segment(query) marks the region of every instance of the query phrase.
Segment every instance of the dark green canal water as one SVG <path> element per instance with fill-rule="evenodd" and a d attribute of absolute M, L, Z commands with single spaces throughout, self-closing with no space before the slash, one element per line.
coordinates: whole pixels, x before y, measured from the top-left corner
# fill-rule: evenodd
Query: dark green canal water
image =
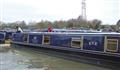
<path fill-rule="evenodd" d="M 11 48 L 6 48 L 2 46 L 0 46 L 0 70 L 114 70 L 112 69 L 103 67 L 91 64 L 83 63 L 82 63 L 75 61 L 65 59 L 53 56 L 50 56 L 51 52 L 49 55 L 45 54 L 42 52 L 40 53 L 34 52 L 28 49 L 29 48 L 19 50 L 20 48 L 19 49 Z"/>

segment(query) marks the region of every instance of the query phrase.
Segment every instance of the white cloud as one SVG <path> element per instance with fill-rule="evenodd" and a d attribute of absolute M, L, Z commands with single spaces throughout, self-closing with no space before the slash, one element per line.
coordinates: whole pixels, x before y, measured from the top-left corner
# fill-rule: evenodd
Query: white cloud
<path fill-rule="evenodd" d="M 3 21 L 9 21 L 24 20 L 29 21 L 33 20 L 37 21 L 42 20 L 52 20 L 50 21 L 59 20 L 61 19 L 66 20 L 72 18 L 77 18 L 80 14 L 81 16 L 81 0 L 2 0 L 2 2 L 0 3 L 3 8 L 1 12 L 2 12 L 2 17 L 1 15 Z M 111 24 L 116 22 L 118 20 L 119 10 L 120 10 L 118 6 L 120 4 L 120 0 L 86 0 L 87 8 L 87 16 L 88 20 L 94 19 L 96 19 L 94 18 L 99 19 L 103 21 L 103 23 L 111 23 Z"/>
<path fill-rule="evenodd" d="M 101 1 L 95 0 L 89 0 L 88 5 L 86 6 L 88 6 L 87 8 L 88 12 L 87 10 L 88 18 L 91 19 L 96 18 L 102 20 L 104 23 L 109 24 L 115 24 L 116 22 L 119 18 L 118 15 L 119 17 L 118 13 L 119 13 L 118 9 L 119 11 L 118 5 L 119 5 L 118 1 L 120 0 L 99 0 Z"/>

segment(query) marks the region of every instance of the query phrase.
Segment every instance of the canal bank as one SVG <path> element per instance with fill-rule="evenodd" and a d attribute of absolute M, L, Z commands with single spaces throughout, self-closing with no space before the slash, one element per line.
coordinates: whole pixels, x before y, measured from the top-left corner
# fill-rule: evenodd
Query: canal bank
<path fill-rule="evenodd" d="M 38 51 L 34 51 L 29 48 L 23 48 L 23 46 L 17 46 L 20 48 L 13 48 L 7 47 L 7 48 L 3 46 L 0 46 L 0 66 L 1 70 L 115 70 L 107 67 L 103 67 L 92 64 L 87 63 L 83 62 L 79 62 L 72 60 L 65 58 L 67 57 L 62 58 L 64 57 L 59 54 L 54 52 L 45 51 L 43 50 L 39 50 L 39 54 Z M 16 47 L 16 45 L 13 46 Z"/>

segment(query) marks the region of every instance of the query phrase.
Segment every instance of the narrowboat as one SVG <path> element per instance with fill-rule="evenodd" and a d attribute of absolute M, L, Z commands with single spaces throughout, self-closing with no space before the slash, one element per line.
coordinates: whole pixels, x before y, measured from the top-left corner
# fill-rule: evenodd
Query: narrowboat
<path fill-rule="evenodd" d="M 120 59 L 120 33 L 104 33 L 100 32 L 96 33 L 93 32 L 89 33 L 67 32 L 23 32 L 21 33 L 13 33 L 12 38 L 12 43 L 15 44 L 21 45 L 25 45 L 29 47 L 31 46 L 35 47 L 46 48 L 58 50 L 62 50 L 67 51 L 79 53 L 90 54 L 92 54 L 93 57 L 97 57 L 95 56 L 93 55 L 97 55 L 101 56 L 106 59 L 106 56 L 111 59 L 113 59 L 113 57 L 115 57 L 114 60 L 120 60 L 119 57 Z"/>
<path fill-rule="evenodd" d="M 5 41 L 10 40 L 11 40 L 12 37 L 12 33 L 14 33 L 14 31 L 0 31 L 0 43 L 5 43 Z"/>
<path fill-rule="evenodd" d="M 2 32 L 0 32 L 0 43 L 4 43 L 6 35 L 6 33 Z"/>

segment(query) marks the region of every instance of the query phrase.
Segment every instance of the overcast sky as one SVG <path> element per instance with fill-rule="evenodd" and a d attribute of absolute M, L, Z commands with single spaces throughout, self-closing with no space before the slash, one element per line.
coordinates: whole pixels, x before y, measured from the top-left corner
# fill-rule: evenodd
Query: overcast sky
<path fill-rule="evenodd" d="M 83 0 L 0 0 L 0 17 L 1 21 L 8 22 L 20 21 L 25 20 L 27 22 L 36 21 L 47 20 L 51 21 L 60 20 L 67 20 L 73 18 L 77 18 L 80 14 L 81 16 L 81 1 Z M 116 23 L 120 17 L 120 0 L 86 0 L 86 8 L 87 20 L 98 19 L 102 21 L 104 25 L 105 24 L 116 24 Z"/>

